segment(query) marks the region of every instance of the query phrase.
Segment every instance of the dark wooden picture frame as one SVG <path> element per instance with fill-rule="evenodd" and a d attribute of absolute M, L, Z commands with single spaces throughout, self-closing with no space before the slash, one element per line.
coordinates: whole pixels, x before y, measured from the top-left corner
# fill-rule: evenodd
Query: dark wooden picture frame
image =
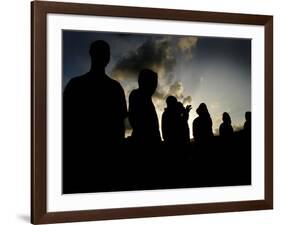
<path fill-rule="evenodd" d="M 98 5 L 36 1 L 31 3 L 31 69 L 31 113 L 32 129 L 31 142 L 31 223 L 36 224 L 98 220 L 104 220 L 128 218 L 148 217 L 211 213 L 252 210 L 273 209 L 273 16 L 209 12 L 179 10 L 129 7 Z M 47 144 L 46 138 L 47 130 L 47 117 L 46 72 L 47 68 L 46 63 L 47 41 L 46 30 L 47 26 L 46 17 L 50 13 L 85 15 L 108 16 L 120 17 L 186 21 L 210 22 L 215 23 L 260 25 L 265 27 L 265 54 L 264 59 L 265 73 L 265 106 L 264 110 L 265 116 L 265 134 L 264 138 L 265 142 L 264 151 L 265 156 L 264 161 L 265 175 L 264 192 L 265 200 L 257 200 L 233 202 L 229 202 L 194 204 L 159 206 L 124 208 L 73 211 L 57 212 L 47 212 L 47 162 L 46 164 Z"/>

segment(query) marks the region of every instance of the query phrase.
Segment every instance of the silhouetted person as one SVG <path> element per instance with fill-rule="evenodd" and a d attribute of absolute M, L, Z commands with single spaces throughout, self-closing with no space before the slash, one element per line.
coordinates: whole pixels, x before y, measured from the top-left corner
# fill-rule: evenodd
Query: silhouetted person
<path fill-rule="evenodd" d="M 195 142 L 199 143 L 204 144 L 208 143 L 212 138 L 213 136 L 212 125 L 212 121 L 206 105 L 205 103 L 201 103 L 197 109 L 196 112 L 199 116 L 193 121 L 193 134 Z"/>
<path fill-rule="evenodd" d="M 187 108 L 184 107 L 182 103 L 177 101 L 177 100 L 174 96 L 170 96 L 166 98 L 167 107 L 162 115 L 162 133 L 165 143 L 174 145 L 183 144 L 189 143 L 190 139 L 189 134 L 189 129 L 187 121 L 188 121 L 189 115 L 189 111 L 191 110 L 191 106 L 187 106 Z"/>
<path fill-rule="evenodd" d="M 92 174 L 91 166 L 95 165 L 100 160 L 96 155 L 106 151 L 118 151 L 118 145 L 122 142 L 125 133 L 124 124 L 124 119 L 127 113 L 126 103 L 124 91 L 120 84 L 106 75 L 105 68 L 109 62 L 110 58 L 110 47 L 105 41 L 99 40 L 92 43 L 89 51 L 91 58 L 91 67 L 89 72 L 83 75 L 71 79 L 64 90 L 63 99 L 63 147 L 64 173 L 66 181 L 66 188 L 71 187 L 68 185 L 78 185 L 79 179 L 84 179 L 82 183 L 87 180 L 82 177 Z M 85 183 L 78 186 L 83 188 L 88 185 Z M 88 177 L 89 181 L 94 178 Z"/>
<path fill-rule="evenodd" d="M 244 124 L 244 132 L 247 138 L 248 136 L 250 139 L 251 135 L 251 112 L 249 111 L 248 110 L 245 114 L 245 118 L 246 120 Z"/>
<path fill-rule="evenodd" d="M 245 120 L 246 120 L 244 124 L 244 131 L 249 132 L 251 132 L 251 112 L 247 111 L 245 114 Z"/>
<path fill-rule="evenodd" d="M 233 136 L 233 128 L 231 124 L 231 120 L 230 115 L 226 112 L 224 112 L 222 117 L 223 123 L 220 125 L 219 130 L 220 136 L 223 138 L 229 139 L 230 138 Z"/>
<path fill-rule="evenodd" d="M 133 130 L 132 134 L 132 138 L 134 142 L 147 145 L 150 144 L 156 144 L 160 143 L 161 139 L 159 130 L 159 126 L 158 119 L 154 105 L 152 101 L 152 96 L 157 88 L 158 80 L 157 73 L 149 69 L 144 69 L 139 72 L 138 82 L 139 88 L 134 90 L 130 93 L 129 100 L 129 120 Z"/>

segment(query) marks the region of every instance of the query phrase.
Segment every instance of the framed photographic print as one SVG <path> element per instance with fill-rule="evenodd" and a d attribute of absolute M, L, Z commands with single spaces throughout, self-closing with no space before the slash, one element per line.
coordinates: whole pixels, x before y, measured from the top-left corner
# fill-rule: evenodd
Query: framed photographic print
<path fill-rule="evenodd" d="M 32 73 L 32 95 L 31 204 L 31 222 L 35 224 L 178 215 L 269 209 L 273 208 L 273 16 L 161 9 L 36 1 L 31 3 L 32 11 Z"/>

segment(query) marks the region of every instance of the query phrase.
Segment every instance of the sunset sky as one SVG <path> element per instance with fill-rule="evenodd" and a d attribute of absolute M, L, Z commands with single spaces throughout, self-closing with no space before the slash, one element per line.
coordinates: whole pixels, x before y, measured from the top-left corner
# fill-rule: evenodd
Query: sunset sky
<path fill-rule="evenodd" d="M 130 93 L 133 89 L 137 88 L 137 79 L 139 70 L 143 68 L 149 68 L 158 73 L 158 87 L 153 99 L 157 111 L 159 122 L 161 121 L 161 116 L 166 106 L 165 100 L 167 96 L 172 95 L 176 96 L 185 106 L 191 104 L 193 108 L 190 113 L 189 124 L 192 137 L 192 122 L 197 116 L 196 109 L 200 103 L 205 102 L 207 105 L 213 121 L 213 130 L 216 134 L 221 121 L 222 113 L 227 111 L 231 116 L 234 129 L 241 127 L 244 123 L 244 113 L 251 110 L 251 39 L 241 39 L 166 35 L 119 33 L 104 32 L 68 31 L 63 31 L 63 86 L 65 87 L 71 78 L 87 73 L 90 67 L 89 47 L 94 40 L 104 40 L 109 43 L 111 50 L 111 59 L 109 64 L 106 69 L 106 73 L 114 79 L 118 80 L 124 89 L 127 100 Z"/>

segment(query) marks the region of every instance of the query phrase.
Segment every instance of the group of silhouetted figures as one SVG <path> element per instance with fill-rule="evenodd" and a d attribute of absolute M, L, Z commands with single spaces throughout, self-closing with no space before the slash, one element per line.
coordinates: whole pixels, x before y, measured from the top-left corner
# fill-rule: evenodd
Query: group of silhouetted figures
<path fill-rule="evenodd" d="M 71 79 L 64 90 L 63 101 L 63 193 L 70 193 L 123 190 L 164 188 L 171 187 L 187 187 L 188 183 L 172 179 L 168 182 L 164 182 L 164 177 L 154 185 L 152 179 L 143 179 L 151 174 L 154 167 L 162 168 L 156 176 L 163 173 L 165 165 L 156 162 L 161 159 L 166 160 L 173 158 L 170 153 L 164 157 L 163 149 L 168 149 L 176 152 L 177 146 L 190 146 L 190 134 L 188 122 L 191 105 L 185 106 L 173 96 L 167 97 L 166 102 L 167 106 L 162 115 L 161 124 L 163 143 L 161 139 L 157 114 L 152 99 L 158 83 L 157 73 L 149 69 L 143 69 L 139 72 L 138 81 L 138 88 L 132 91 L 129 96 L 129 107 L 127 108 L 124 91 L 119 83 L 106 75 L 105 69 L 110 59 L 110 47 L 105 41 L 99 40 L 92 43 L 89 51 L 91 58 L 91 70 L 84 75 Z M 213 140 L 212 121 L 205 103 L 201 103 L 196 111 L 198 116 L 193 122 L 193 130 L 194 142 L 203 145 L 209 145 Z M 220 136 L 225 140 L 232 140 L 235 136 L 231 123 L 231 119 L 228 113 L 224 112 L 222 118 L 223 122 L 219 129 Z M 246 121 L 244 126 L 242 142 L 246 144 L 245 137 L 250 139 L 251 125 L 251 113 L 246 111 Z M 124 122 L 127 117 L 132 128 L 131 137 L 125 139 L 125 127 Z M 126 171 L 134 172 L 136 176 L 136 181 L 130 176 L 132 181 L 128 181 L 128 175 Z M 183 159 L 177 155 L 171 165 L 175 165 Z M 133 149 L 138 149 L 143 152 L 149 152 L 149 154 L 141 154 Z M 199 185 L 195 178 L 189 178 L 194 180 L 194 186 Z M 166 146 L 159 150 L 160 146 Z M 148 169 L 145 173 L 145 165 Z"/>

